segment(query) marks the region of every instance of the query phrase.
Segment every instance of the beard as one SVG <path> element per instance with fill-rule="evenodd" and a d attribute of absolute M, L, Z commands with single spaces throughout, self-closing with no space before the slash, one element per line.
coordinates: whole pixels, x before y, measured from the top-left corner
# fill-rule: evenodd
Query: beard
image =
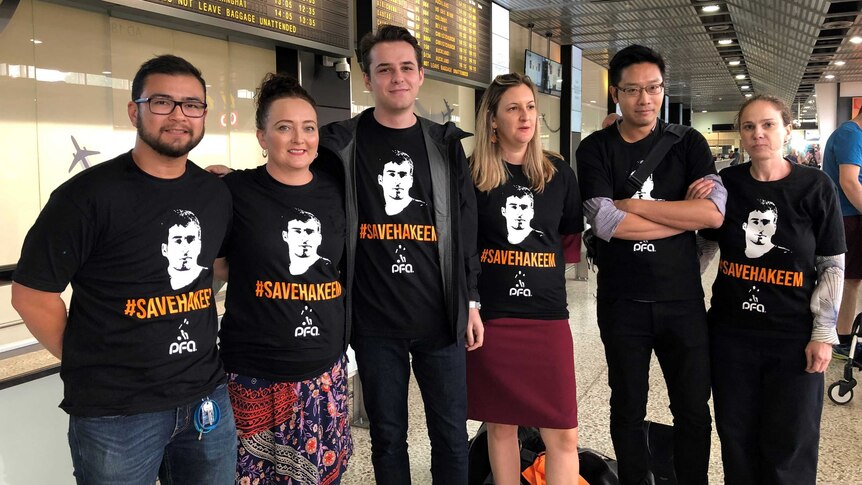
<path fill-rule="evenodd" d="M 137 121 L 137 134 L 140 139 L 159 154 L 167 157 L 176 158 L 188 155 L 189 152 L 198 145 L 204 136 L 205 129 L 202 125 L 200 133 L 196 135 L 190 128 L 189 132 L 192 138 L 186 143 L 181 143 L 177 142 L 172 144 L 164 142 L 159 138 L 160 130 L 153 132 L 145 130 L 143 121 L 139 111 Z"/>

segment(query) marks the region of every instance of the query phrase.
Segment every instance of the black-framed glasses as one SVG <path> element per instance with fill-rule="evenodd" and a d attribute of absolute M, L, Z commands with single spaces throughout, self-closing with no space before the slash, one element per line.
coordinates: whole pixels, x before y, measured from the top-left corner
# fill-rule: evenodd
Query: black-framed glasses
<path fill-rule="evenodd" d="M 634 97 L 639 96 L 642 91 L 644 91 L 649 95 L 657 95 L 662 93 L 664 89 L 664 83 L 660 83 L 658 84 L 654 84 L 642 87 L 635 87 L 631 86 L 623 87 L 616 86 L 617 90 L 622 94 L 629 97 Z"/>
<path fill-rule="evenodd" d="M 155 97 L 141 98 L 133 101 L 137 104 L 146 103 L 151 113 L 159 115 L 166 115 L 170 114 L 179 106 L 184 115 L 191 118 L 200 118 L 204 116 L 207 106 L 206 102 L 196 101 L 176 101 L 170 98 L 161 96 L 153 96 Z"/>

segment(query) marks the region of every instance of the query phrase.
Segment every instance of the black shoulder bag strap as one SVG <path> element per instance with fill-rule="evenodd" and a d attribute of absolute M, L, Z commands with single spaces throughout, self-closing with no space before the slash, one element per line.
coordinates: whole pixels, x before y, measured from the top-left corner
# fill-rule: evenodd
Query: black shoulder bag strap
<path fill-rule="evenodd" d="M 672 146 L 681 140 L 682 138 L 691 128 L 687 126 L 678 124 L 666 124 L 663 135 L 650 151 L 635 172 L 630 175 L 626 182 L 627 194 L 625 198 L 629 198 L 641 189 L 642 185 L 646 180 L 663 160 Z"/>

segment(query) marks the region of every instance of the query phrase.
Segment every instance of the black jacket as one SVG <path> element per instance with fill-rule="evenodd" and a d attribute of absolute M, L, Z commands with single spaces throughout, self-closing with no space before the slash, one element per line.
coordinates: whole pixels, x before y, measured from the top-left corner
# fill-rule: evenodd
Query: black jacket
<path fill-rule="evenodd" d="M 417 116 L 424 135 L 430 168 L 439 259 L 445 301 L 454 338 L 459 341 L 464 338 L 466 332 L 469 300 L 479 301 L 477 284 L 480 267 L 476 246 L 477 214 L 474 190 L 466 159 L 460 140 L 472 135 L 461 130 L 450 122 L 442 125 Z M 352 322 L 352 291 L 354 264 L 358 233 L 358 212 L 356 188 L 355 151 L 355 138 L 360 119 L 372 115 L 373 107 L 351 119 L 326 125 L 320 131 L 320 147 L 331 152 L 317 161 L 330 164 L 325 169 L 339 177 L 345 185 L 346 221 L 346 256 L 347 314 L 348 322 Z M 334 160 L 341 161 L 340 167 L 331 166 Z M 348 324 L 347 342 L 350 337 Z"/>

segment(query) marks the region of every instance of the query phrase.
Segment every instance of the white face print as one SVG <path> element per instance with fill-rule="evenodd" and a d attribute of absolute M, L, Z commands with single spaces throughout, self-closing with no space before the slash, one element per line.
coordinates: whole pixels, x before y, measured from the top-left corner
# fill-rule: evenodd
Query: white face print
<path fill-rule="evenodd" d="M 507 230 L 521 231 L 530 229 L 530 223 L 534 216 L 533 203 L 533 199 L 532 195 L 525 195 L 521 197 L 511 196 L 507 198 L 504 206 L 501 211 L 506 220 L 507 226 Z"/>
<path fill-rule="evenodd" d="M 190 216 L 190 218 L 172 225 L 168 229 L 166 242 L 161 244 L 161 254 L 167 259 L 168 265 L 167 270 L 172 289 L 178 289 L 189 285 L 195 280 L 204 268 L 197 263 L 202 249 L 201 229 L 193 213 L 186 211 L 179 211 L 185 216 Z"/>
<path fill-rule="evenodd" d="M 754 210 L 750 211 L 745 221 L 742 225 L 745 239 L 745 255 L 750 258 L 758 258 L 776 248 L 783 252 L 790 252 L 789 250 L 777 245 L 773 241 L 773 237 L 776 233 L 778 221 L 778 210 L 774 203 L 764 200 L 758 200 L 759 204 Z"/>
<path fill-rule="evenodd" d="M 534 209 L 534 197 L 532 192 L 528 188 L 520 186 L 514 186 L 514 193 L 506 198 L 504 205 L 501 209 L 501 213 L 505 219 L 506 223 L 507 239 L 511 244 L 519 244 L 525 240 L 530 234 L 535 233 L 541 236 L 541 232 L 534 229 L 531 224 L 535 214 Z"/>
<path fill-rule="evenodd" d="M 397 164 L 393 162 L 389 162 L 384 165 L 382 174 L 378 176 L 378 182 L 382 187 L 386 201 L 400 201 L 409 198 L 409 190 L 413 184 L 413 169 L 411 165 L 407 163 Z"/>
<path fill-rule="evenodd" d="M 189 271 L 197 266 L 197 259 L 201 251 L 200 229 L 195 223 L 190 223 L 185 226 L 175 225 L 168 229 L 168 241 L 162 245 L 162 254 L 168 259 L 169 267 L 176 271 Z"/>
<path fill-rule="evenodd" d="M 322 240 L 319 224 L 315 220 L 311 219 L 307 221 L 293 220 L 289 221 L 287 230 L 283 236 L 288 245 L 291 258 L 307 258 L 317 256 L 317 252 Z"/>
<path fill-rule="evenodd" d="M 287 229 L 282 231 L 282 239 L 287 243 L 290 260 L 289 272 L 293 275 L 304 274 L 311 266 L 321 258 L 317 252 L 322 242 L 321 226 L 319 220 L 308 212 L 307 220 L 295 219 L 288 221 Z"/>
<path fill-rule="evenodd" d="M 776 230 L 777 215 L 772 211 L 760 211 L 756 210 L 750 212 L 746 222 L 742 224 L 746 234 L 747 242 L 758 246 L 762 246 L 771 243 L 771 239 Z"/>

